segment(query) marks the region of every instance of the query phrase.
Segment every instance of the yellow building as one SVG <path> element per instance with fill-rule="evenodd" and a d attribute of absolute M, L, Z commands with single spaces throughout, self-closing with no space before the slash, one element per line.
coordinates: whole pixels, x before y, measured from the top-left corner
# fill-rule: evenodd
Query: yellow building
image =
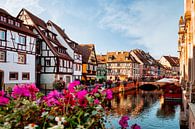
<path fill-rule="evenodd" d="M 195 110 L 195 106 L 193 106 L 195 102 L 195 46 L 195 1 L 193 0 L 184 0 L 184 16 L 181 16 L 179 22 L 179 33 L 178 31 L 179 38 L 178 43 L 178 47 L 180 62 L 180 82 L 182 86 L 183 90 L 183 97 L 184 111 L 181 111 L 181 122 L 189 122 L 189 124 L 188 124 L 190 129 L 195 129 L 195 116 L 192 115 L 193 113 L 194 115 L 193 110 Z M 186 120 L 190 119 L 189 120 L 189 121 Z M 189 110 L 188 108 L 189 106 Z M 193 121 L 192 119 L 193 117 Z"/>
<path fill-rule="evenodd" d="M 95 49 L 95 45 L 93 44 L 80 44 L 79 46 L 79 50 L 82 54 L 82 80 L 84 81 L 95 80 L 96 78 L 97 62 Z"/>

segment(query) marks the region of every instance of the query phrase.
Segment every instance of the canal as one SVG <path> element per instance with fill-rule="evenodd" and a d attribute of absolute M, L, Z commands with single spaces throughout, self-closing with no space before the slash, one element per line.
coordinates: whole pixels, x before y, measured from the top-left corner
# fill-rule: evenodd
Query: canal
<path fill-rule="evenodd" d="M 158 90 L 152 91 L 145 91 L 141 90 L 137 91 L 136 90 L 132 90 L 124 93 L 114 94 L 114 98 L 111 102 L 112 111 L 109 114 L 106 119 L 108 120 L 107 125 L 106 123 L 106 128 L 112 128 L 117 129 L 115 128 L 120 128 L 118 122 L 121 116 L 126 115 L 130 117 L 130 120 L 128 121 L 129 125 L 135 124 L 136 123 L 140 125 L 142 129 L 178 129 L 180 128 L 179 123 L 179 119 L 181 104 L 181 102 L 175 101 L 164 101 L 164 99 L 162 95 L 162 92 Z"/>

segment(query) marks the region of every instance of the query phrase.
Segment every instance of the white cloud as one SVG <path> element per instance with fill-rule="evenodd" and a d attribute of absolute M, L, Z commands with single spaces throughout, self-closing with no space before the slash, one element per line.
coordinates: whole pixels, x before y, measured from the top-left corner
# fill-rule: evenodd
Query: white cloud
<path fill-rule="evenodd" d="M 99 23 L 102 29 L 103 28 L 109 28 L 113 30 L 113 31 L 117 31 L 121 33 L 127 37 L 139 37 L 135 40 L 131 42 L 137 43 L 146 47 L 155 57 L 159 57 L 164 54 L 171 54 L 176 55 L 177 51 L 177 37 L 178 21 L 179 17 L 178 12 L 178 3 L 176 2 L 182 2 L 181 0 L 179 1 L 175 0 L 171 2 L 169 0 L 165 1 L 151 0 L 141 0 L 139 1 L 135 1 L 131 3 L 124 6 L 119 4 L 114 3 L 108 4 L 104 4 L 104 14 L 102 18 Z M 170 2 L 170 4 L 168 3 L 166 2 Z M 174 13 L 174 9 L 175 7 L 175 11 Z"/>
<path fill-rule="evenodd" d="M 1 8 L 5 9 L 12 15 L 16 16 L 21 9 L 24 8 L 31 10 L 32 12 L 36 12 L 36 14 L 39 14 L 43 12 L 44 10 L 39 4 L 40 0 L 1 0 L 0 2 Z"/>

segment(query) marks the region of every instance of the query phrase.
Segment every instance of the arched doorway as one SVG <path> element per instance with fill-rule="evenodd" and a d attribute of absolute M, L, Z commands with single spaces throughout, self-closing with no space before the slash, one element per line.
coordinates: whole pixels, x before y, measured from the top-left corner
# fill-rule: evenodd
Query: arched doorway
<path fill-rule="evenodd" d="M 0 90 L 4 89 L 3 88 L 4 82 L 4 73 L 1 69 L 0 72 Z"/>

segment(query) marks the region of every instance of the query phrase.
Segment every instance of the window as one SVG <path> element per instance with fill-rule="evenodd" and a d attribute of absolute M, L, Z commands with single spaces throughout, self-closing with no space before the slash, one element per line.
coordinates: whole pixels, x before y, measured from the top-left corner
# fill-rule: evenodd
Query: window
<path fill-rule="evenodd" d="M 9 80 L 18 80 L 18 72 L 10 72 L 9 75 Z"/>
<path fill-rule="evenodd" d="M 20 27 L 20 23 L 19 22 L 15 22 L 15 26 Z"/>
<path fill-rule="evenodd" d="M 66 67 L 66 60 L 64 60 L 64 67 Z"/>
<path fill-rule="evenodd" d="M 69 61 L 67 61 L 67 68 L 69 68 Z"/>
<path fill-rule="evenodd" d="M 6 22 L 6 17 L 2 16 L 1 17 L 1 21 Z"/>
<path fill-rule="evenodd" d="M 72 66 L 72 62 L 70 62 L 70 69 Z"/>
<path fill-rule="evenodd" d="M 18 53 L 18 63 L 21 64 L 25 64 L 26 62 L 26 54 L 24 53 Z"/>
<path fill-rule="evenodd" d="M 0 51 L 0 62 L 5 62 L 6 60 L 6 52 L 4 51 Z"/>
<path fill-rule="evenodd" d="M 51 64 L 51 60 L 49 59 L 45 59 L 45 64 L 46 66 L 50 66 Z"/>
<path fill-rule="evenodd" d="M 6 39 L 6 31 L 4 30 L 0 30 L 0 40 L 1 40 L 5 41 Z"/>
<path fill-rule="evenodd" d="M 26 42 L 26 37 L 21 35 L 19 35 L 19 42 L 20 44 L 24 44 L 25 46 Z"/>
<path fill-rule="evenodd" d="M 30 73 L 22 73 L 22 80 L 30 80 Z"/>
<path fill-rule="evenodd" d="M 13 25 L 13 20 L 9 19 L 8 18 L 8 23 L 12 25 Z"/>

